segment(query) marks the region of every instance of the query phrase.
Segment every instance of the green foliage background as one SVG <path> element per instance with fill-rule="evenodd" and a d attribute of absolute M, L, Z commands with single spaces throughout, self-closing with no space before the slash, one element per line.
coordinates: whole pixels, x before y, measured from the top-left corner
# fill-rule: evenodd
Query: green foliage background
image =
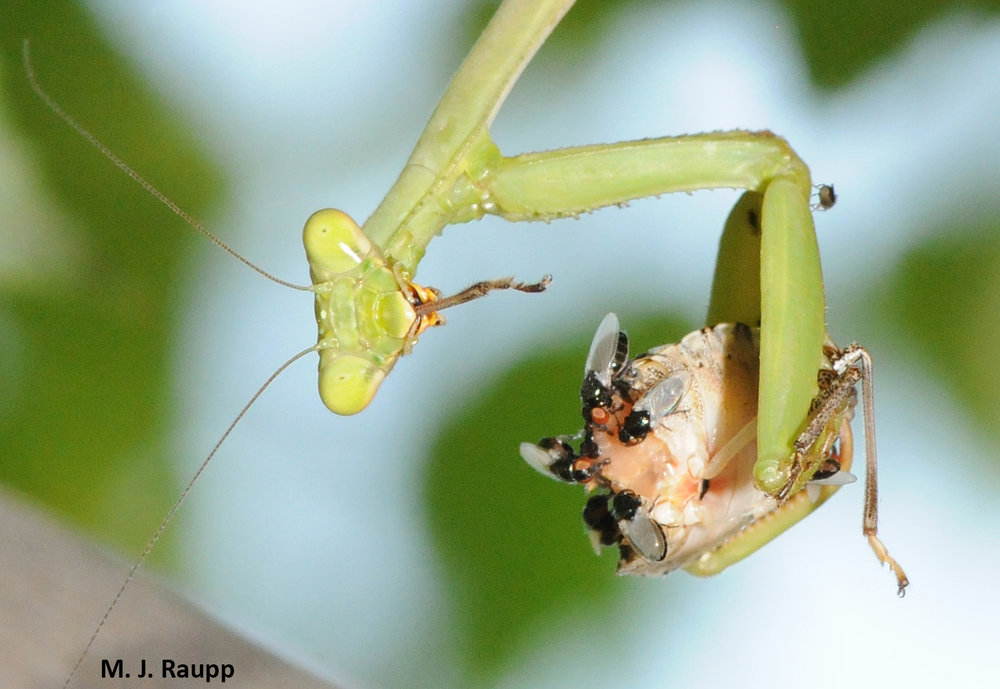
<path fill-rule="evenodd" d="M 194 239 L 152 198 L 137 192 L 134 184 L 49 111 L 29 90 L 21 60 L 22 40 L 30 37 L 36 65 L 59 65 L 38 74 L 48 88 L 83 123 L 98 123 L 114 112 L 115 127 L 104 135 L 109 146 L 202 215 L 222 191 L 222 179 L 167 104 L 157 99 L 99 33 L 90 16 L 73 2 L 4 3 L 0 25 L 0 88 L 6 134 L 27 155 L 21 173 L 55 197 L 69 220 L 67 228 L 13 226 L 9 208 L 1 231 L 10 239 L 30 235 L 35 243 L 68 243 L 69 250 L 43 252 L 14 279 L 6 275 L 0 286 L 3 406 L 0 410 L 0 476 L 4 482 L 38 498 L 66 516 L 130 552 L 147 538 L 179 488 L 168 471 L 162 435 L 166 420 L 167 353 L 172 345 L 179 278 Z M 32 203 L 32 199 L 12 199 L 11 203 Z"/>
<path fill-rule="evenodd" d="M 40 79 L 82 123 L 115 121 L 101 131 L 109 146 L 200 217 L 221 200 L 226 184 L 169 105 L 152 94 L 75 3 L 50 0 L 22 3 L 5 0 L 0 15 L 0 101 L 3 136 L 25 155 L 24 165 L 11 174 L 29 176 L 56 199 L 69 220 L 65 228 L 14 225 L 12 208 L 0 209 L 1 231 L 9 240 L 31 234 L 43 244 L 70 238 L 55 270 L 42 253 L 36 263 L 0 276 L 0 479 L 126 551 L 138 551 L 180 488 L 167 468 L 164 440 L 168 354 L 176 336 L 177 302 L 189 250 L 200 241 L 57 119 L 29 92 L 21 67 L 21 40 L 30 36 Z M 509 459 L 512 426 L 524 439 L 578 427 L 578 409 L 564 393 L 565 380 L 576 380 L 589 335 L 583 330 L 563 348 L 521 361 L 440 433 L 429 461 L 425 491 L 428 516 L 449 590 L 469 676 L 484 680 L 497 674 L 515 651 L 507 641 L 537 627 L 539 620 L 585 604 L 610 605 L 620 588 L 610 560 L 593 558 L 584 539 L 570 540 L 565 535 L 579 531 L 580 496 L 525 472 L 511 478 L 510 490 L 498 491 L 490 467 Z M 945 382 L 988 440 L 998 447 L 1000 368 L 994 343 L 1000 339 L 1000 207 L 995 178 L 969 193 L 977 208 L 951 224 L 932 219 L 918 233 L 928 238 L 905 255 L 885 280 L 857 287 L 856 312 L 870 314 L 878 335 Z M 814 84 L 828 90 L 842 88 L 913 37 L 925 23 L 960 5 L 993 17 L 1000 13 L 998 2 L 846 2 L 833 9 L 829 3 L 790 0 L 784 4 L 793 18 Z M 600 39 L 603 26 L 624 3 L 581 0 L 544 50 L 567 61 Z M 634 339 L 646 347 L 675 339 L 693 326 L 665 313 L 628 322 Z M 456 41 L 456 54 L 469 45 L 496 5 L 471 3 L 463 41 Z M 509 405 L 525 379 L 541 392 L 523 404 Z M 492 515 L 489 544 L 482 537 L 482 514 Z M 976 468 L 996 479 L 996 465 Z"/>

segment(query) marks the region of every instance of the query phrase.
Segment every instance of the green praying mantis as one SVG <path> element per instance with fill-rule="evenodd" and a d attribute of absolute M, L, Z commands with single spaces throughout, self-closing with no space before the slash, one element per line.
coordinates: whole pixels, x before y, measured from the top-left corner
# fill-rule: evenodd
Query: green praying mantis
<path fill-rule="evenodd" d="M 823 282 L 812 214 L 813 185 L 808 168 L 784 140 L 767 131 L 718 132 L 585 146 L 507 156 L 491 140 L 489 128 L 504 99 L 529 61 L 572 5 L 574 0 L 504 0 L 444 93 L 400 175 L 374 213 L 360 226 L 345 213 L 328 208 L 310 216 L 302 233 L 313 285 L 299 286 L 273 278 L 235 253 L 140 177 L 72 119 L 38 85 L 28 64 L 31 85 L 54 111 L 95 144 L 123 170 L 210 239 L 273 281 L 314 293 L 318 342 L 292 357 L 269 378 L 229 426 L 162 523 L 109 608 L 109 613 L 212 456 L 267 385 L 292 362 L 314 351 L 319 355 L 319 395 L 335 414 L 354 415 L 367 407 L 401 355 L 409 353 L 424 330 L 443 323 L 439 311 L 498 289 L 542 292 L 549 279 L 527 285 L 508 279 L 481 282 L 450 298 L 414 282 L 419 264 L 431 240 L 447 226 L 495 215 L 511 221 L 553 221 L 663 193 L 723 188 L 745 189 L 725 224 L 706 323 L 759 326 L 756 414 L 746 435 L 757 443 L 752 465 L 752 489 L 775 502 L 767 528 L 755 524 L 736 546 L 697 573 L 709 575 L 748 555 L 810 513 L 839 486 L 827 485 L 816 502 L 799 499 L 840 440 L 839 456 L 849 455 L 849 423 L 854 407 L 854 387 L 861 382 L 867 454 L 864 531 L 878 558 L 892 568 L 901 594 L 909 580 L 878 538 L 875 446 L 870 358 L 858 346 L 834 349 L 826 333 Z M 833 205 L 833 187 L 820 187 L 820 208 Z M 832 350 L 846 356 L 840 368 L 830 366 Z M 641 552 L 645 536 L 634 532 Z"/>
<path fill-rule="evenodd" d="M 315 285 L 320 333 L 320 395 L 329 408 L 338 413 L 353 414 L 367 405 L 396 361 L 429 325 L 434 301 L 405 294 L 428 244 L 446 225 L 497 215 L 511 221 L 551 221 L 662 193 L 719 188 L 747 189 L 731 214 L 722 237 L 707 322 L 760 324 L 759 383 L 753 480 L 755 488 L 786 505 L 817 473 L 825 453 L 809 450 L 817 443 L 828 450 L 855 405 L 844 403 L 849 389 L 862 382 L 867 459 L 864 531 L 879 560 L 893 568 L 901 595 L 909 580 L 877 536 L 877 487 L 870 357 L 855 346 L 834 387 L 821 391 L 816 372 L 829 367 L 822 276 L 810 201 L 813 188 L 808 168 L 783 139 L 768 132 L 737 131 L 649 139 L 504 156 L 490 138 L 489 126 L 517 77 L 573 2 L 564 0 L 505 0 L 445 92 L 401 174 L 381 204 L 361 228 L 339 211 L 320 211 L 305 225 L 306 246 Z M 751 553 L 817 507 L 818 501 L 787 510 L 765 534 L 760 530 L 737 550 L 741 555 L 713 567 L 709 574 Z M 358 271 L 381 271 L 379 297 L 351 298 L 364 284 Z M 818 207 L 829 207 L 836 200 L 832 186 L 820 186 Z M 342 299 L 326 298 L 336 290 L 323 281 L 343 275 Z M 388 338 L 385 350 L 368 346 L 374 338 Z M 335 256 L 340 274 L 321 263 Z M 400 290 L 393 291 L 387 272 L 392 271 Z M 355 336 L 367 327 L 372 334 L 366 339 Z M 329 318 L 340 307 L 340 318 Z"/>

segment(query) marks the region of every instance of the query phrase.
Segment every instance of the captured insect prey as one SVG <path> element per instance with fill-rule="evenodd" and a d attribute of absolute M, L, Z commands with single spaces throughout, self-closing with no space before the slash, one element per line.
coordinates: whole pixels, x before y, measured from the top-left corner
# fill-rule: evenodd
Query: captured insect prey
<path fill-rule="evenodd" d="M 692 332 L 677 343 L 660 346 L 629 360 L 627 338 L 614 314 L 608 314 L 597 329 L 585 366 L 581 397 L 585 427 L 574 435 L 521 444 L 520 453 L 530 465 L 544 475 L 594 491 L 583 509 L 583 519 L 595 548 L 618 546 L 620 574 L 662 575 L 681 568 L 697 575 L 712 575 L 754 552 L 819 506 L 841 486 L 856 480 L 850 472 L 853 456 L 852 418 L 857 404 L 856 383 L 863 382 L 866 416 L 870 418 L 867 353 L 855 346 L 840 349 L 827 342 L 817 377 L 819 392 L 808 410 L 791 454 L 780 465 L 787 480 L 774 492 L 763 489 L 756 478 L 760 343 L 760 328 L 726 323 Z M 878 539 L 870 488 L 865 510 L 865 533 L 880 560 L 891 565 L 901 594 L 909 580 Z M 868 476 L 874 476 L 874 446 L 869 446 Z M 574 451 L 571 442 L 580 439 L 580 451 Z"/>

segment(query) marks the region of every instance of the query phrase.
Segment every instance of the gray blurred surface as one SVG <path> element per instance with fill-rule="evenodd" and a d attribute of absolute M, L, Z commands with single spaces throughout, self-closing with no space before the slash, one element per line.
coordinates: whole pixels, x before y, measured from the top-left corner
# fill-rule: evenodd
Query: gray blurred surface
<path fill-rule="evenodd" d="M 3 585 L 0 589 L 0 688 L 62 688 L 65 678 L 128 570 L 128 565 L 109 559 L 14 494 L 2 490 L 0 494 L 0 569 L 3 573 Z M 216 678 L 209 686 L 252 688 L 275 687 L 328 689 L 333 687 L 219 625 L 183 599 L 158 585 L 153 577 L 139 575 L 126 592 L 73 680 L 72 687 L 174 687 L 205 683 L 204 679 L 160 678 L 162 659 L 171 659 L 178 663 L 231 663 L 235 675 L 223 684 Z M 108 659 L 112 665 L 120 658 L 131 679 L 100 678 L 102 659 Z M 142 658 L 154 676 L 150 679 L 136 679 Z"/>

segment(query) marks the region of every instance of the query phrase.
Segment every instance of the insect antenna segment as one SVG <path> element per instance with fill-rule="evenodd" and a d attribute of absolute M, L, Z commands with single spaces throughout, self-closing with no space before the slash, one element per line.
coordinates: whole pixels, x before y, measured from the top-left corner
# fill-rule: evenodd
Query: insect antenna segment
<path fill-rule="evenodd" d="M 36 77 L 30 58 L 30 46 L 28 38 L 22 41 L 22 55 L 26 77 L 32 90 L 50 110 L 92 145 L 118 168 L 166 207 L 217 246 L 265 278 L 283 286 L 302 291 L 313 291 L 313 287 L 292 283 L 277 277 L 261 268 L 235 250 L 211 232 L 198 220 L 188 213 L 126 163 L 105 144 L 64 110 L 41 86 Z"/>
<path fill-rule="evenodd" d="M 208 230 L 203 224 L 181 208 L 119 157 L 106 145 L 65 111 L 40 85 L 31 63 L 29 41 L 25 39 L 22 45 L 22 55 L 26 77 L 30 87 L 48 108 L 147 192 L 217 246 L 262 276 L 280 285 L 302 291 L 314 291 L 313 286 L 298 285 L 278 278 L 259 267 L 236 251 Z M 312 345 L 291 357 L 278 367 L 255 392 L 240 410 L 201 463 L 164 517 L 125 577 L 121 585 L 99 621 L 63 684 L 64 689 L 69 685 L 124 594 L 211 461 L 239 423 L 273 381 L 293 363 L 318 349 L 318 345 Z"/>
<path fill-rule="evenodd" d="M 275 379 L 297 360 L 316 350 L 315 345 L 296 353 L 273 372 L 240 410 L 226 429 L 221 435 L 178 496 L 174 503 L 155 531 L 134 563 L 92 633 L 84 648 L 64 682 L 63 689 L 69 685 L 99 635 L 125 592 L 129 587 L 152 551 L 215 455 L 250 409 Z"/>

